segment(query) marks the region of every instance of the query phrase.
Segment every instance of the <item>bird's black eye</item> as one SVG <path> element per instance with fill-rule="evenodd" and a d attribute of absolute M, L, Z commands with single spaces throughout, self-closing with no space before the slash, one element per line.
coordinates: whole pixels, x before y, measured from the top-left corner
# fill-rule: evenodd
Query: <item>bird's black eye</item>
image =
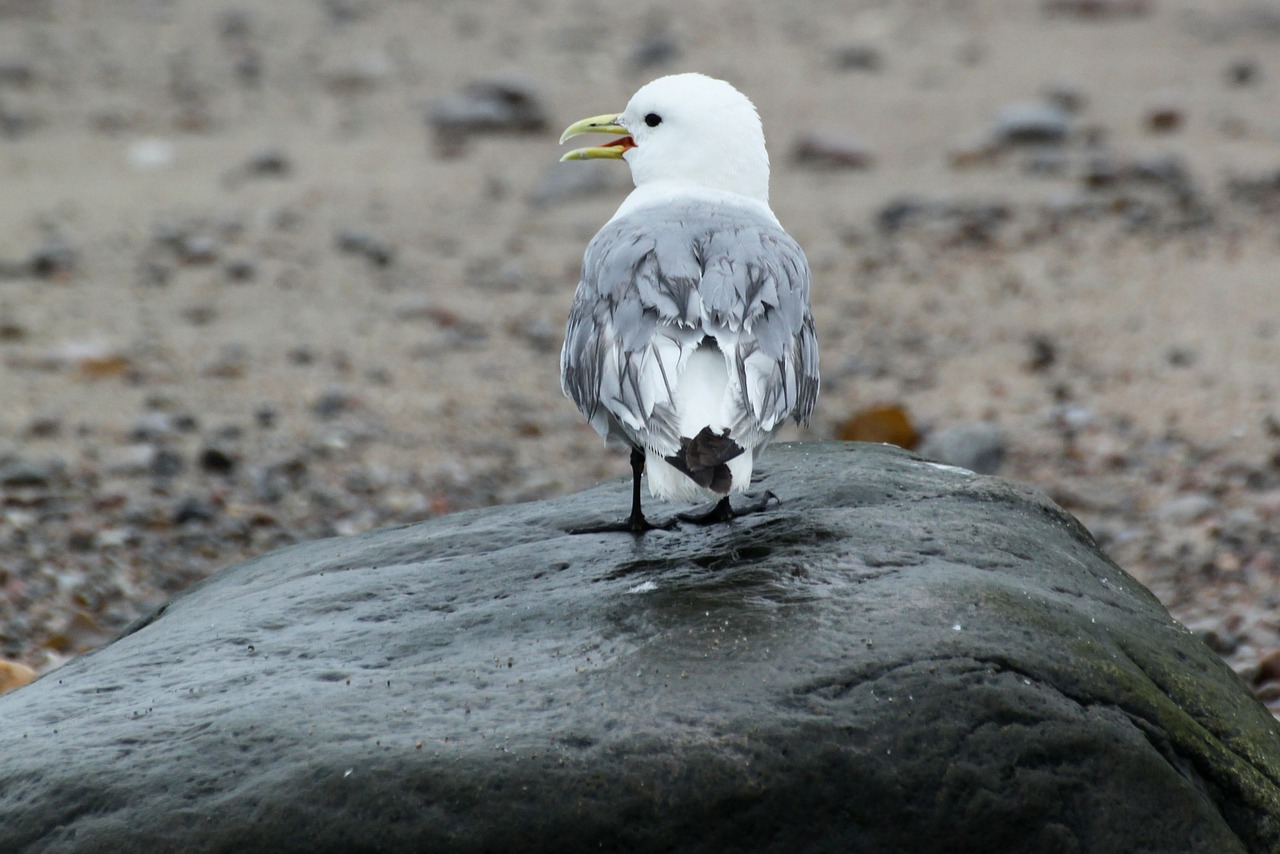
<path fill-rule="evenodd" d="M 662 122 L 662 118 L 657 113 L 649 113 L 644 118 L 645 124 L 651 128 L 658 126 Z"/>

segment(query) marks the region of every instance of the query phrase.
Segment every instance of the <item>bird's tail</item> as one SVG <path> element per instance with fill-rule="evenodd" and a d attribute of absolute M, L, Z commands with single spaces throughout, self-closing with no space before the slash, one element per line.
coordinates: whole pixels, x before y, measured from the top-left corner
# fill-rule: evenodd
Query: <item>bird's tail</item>
<path fill-rule="evenodd" d="M 692 438 L 682 438 L 680 452 L 663 458 L 673 467 L 687 476 L 700 486 L 720 494 L 727 494 L 732 486 L 732 474 L 727 463 L 744 453 L 744 449 L 729 437 L 729 429 L 717 434 L 708 425 Z"/>

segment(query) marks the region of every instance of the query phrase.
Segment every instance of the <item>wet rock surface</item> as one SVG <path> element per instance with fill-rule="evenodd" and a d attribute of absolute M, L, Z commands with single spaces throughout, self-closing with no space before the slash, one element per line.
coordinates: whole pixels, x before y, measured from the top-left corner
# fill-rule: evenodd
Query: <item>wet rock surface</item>
<path fill-rule="evenodd" d="M 628 485 L 618 482 L 559 499 L 464 513 L 411 526 L 300 545 L 231 567 L 186 592 L 120 639 L 0 699 L 0 848 L 7 850 L 383 850 L 406 847 L 497 850 L 811 848 L 854 850 L 1274 850 L 1280 843 L 1280 728 L 1215 653 L 1169 617 L 1152 595 L 1100 553 L 1078 522 L 1034 492 L 869 444 L 808 443 L 771 448 L 758 486 L 782 495 L 782 506 L 726 525 L 647 534 L 568 536 L 565 529 L 625 512 Z"/>

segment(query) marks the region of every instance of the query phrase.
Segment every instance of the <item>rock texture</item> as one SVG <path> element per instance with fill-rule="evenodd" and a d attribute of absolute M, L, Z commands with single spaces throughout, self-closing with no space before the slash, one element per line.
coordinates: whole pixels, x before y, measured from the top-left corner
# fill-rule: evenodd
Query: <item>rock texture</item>
<path fill-rule="evenodd" d="M 0 851 L 238 851 L 671 849 L 702 850 L 1264 851 L 1280 849 L 1280 728 L 1226 666 L 1096 547 L 1077 521 L 1035 493 L 873 444 L 804 444 L 772 449 L 760 482 L 782 497 L 782 506 L 722 526 L 628 535 L 566 535 L 564 530 L 626 512 L 624 481 L 561 499 L 460 514 L 420 525 L 304 544 L 231 567 L 183 594 L 116 642 L 0 699 Z"/>

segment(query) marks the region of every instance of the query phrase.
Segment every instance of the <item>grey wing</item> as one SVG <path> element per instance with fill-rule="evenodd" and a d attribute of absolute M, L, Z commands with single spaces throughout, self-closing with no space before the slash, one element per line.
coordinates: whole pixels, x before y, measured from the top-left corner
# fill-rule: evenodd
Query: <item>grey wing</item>
<path fill-rule="evenodd" d="M 704 249 L 707 261 L 700 289 L 707 329 L 717 337 L 730 362 L 737 417 L 731 433 L 740 444 L 755 445 L 776 431 L 789 416 L 802 425 L 807 424 L 816 403 L 820 384 L 818 350 L 810 304 L 810 271 L 801 247 L 779 226 L 769 225 L 713 234 Z"/>
<path fill-rule="evenodd" d="M 818 355 L 809 303 L 809 271 L 802 250 L 776 223 L 755 212 L 715 209 L 689 203 L 608 223 L 587 247 L 582 276 L 569 317 L 561 360 L 562 387 L 601 434 L 673 454 L 679 447 L 671 396 L 688 357 L 709 335 L 717 339 L 729 367 L 734 423 L 732 435 L 741 444 L 757 445 L 790 416 L 806 424 L 818 392 Z"/>

